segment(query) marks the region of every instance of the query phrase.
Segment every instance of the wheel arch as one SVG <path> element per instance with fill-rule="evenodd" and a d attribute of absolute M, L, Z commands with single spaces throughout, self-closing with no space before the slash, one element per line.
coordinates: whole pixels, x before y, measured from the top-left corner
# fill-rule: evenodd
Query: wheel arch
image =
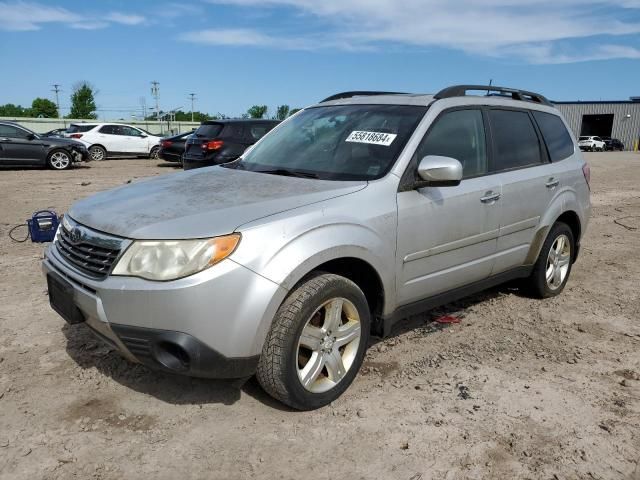
<path fill-rule="evenodd" d="M 536 233 L 532 242 L 530 250 L 525 262 L 527 265 L 535 263 L 542 247 L 547 237 L 549 231 L 554 224 L 558 222 L 562 222 L 568 225 L 572 232 L 575 244 L 575 250 L 572 261 L 574 262 L 577 259 L 582 231 L 582 223 L 578 214 L 574 209 L 568 209 L 564 210 L 555 208 L 548 212 L 546 218 L 540 223 L 542 225 Z"/>

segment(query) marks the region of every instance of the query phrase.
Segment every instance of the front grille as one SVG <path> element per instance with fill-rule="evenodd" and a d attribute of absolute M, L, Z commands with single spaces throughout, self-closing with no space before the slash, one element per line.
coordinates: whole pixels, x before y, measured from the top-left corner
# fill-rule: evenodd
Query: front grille
<path fill-rule="evenodd" d="M 91 235 L 84 235 L 80 243 L 71 242 L 69 230 L 63 225 L 60 229 L 56 244 L 57 251 L 63 257 L 74 267 L 86 275 L 96 279 L 101 279 L 107 276 L 120 253 L 120 249 L 110 248 L 104 245 L 97 245 L 95 241 L 92 241 Z"/>

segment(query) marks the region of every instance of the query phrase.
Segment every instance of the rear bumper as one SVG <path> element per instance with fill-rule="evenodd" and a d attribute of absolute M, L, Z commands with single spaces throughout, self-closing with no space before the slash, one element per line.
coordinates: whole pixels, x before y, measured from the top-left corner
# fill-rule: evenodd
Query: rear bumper
<path fill-rule="evenodd" d="M 169 152 L 161 148 L 159 151 L 158 155 L 160 159 L 170 162 L 180 162 L 181 160 L 182 155 L 180 154 Z"/>
<path fill-rule="evenodd" d="M 184 154 L 182 158 L 183 162 L 183 166 L 184 170 L 188 170 L 198 168 L 218 165 L 230 162 L 236 159 L 234 158 L 222 157 L 218 156 L 208 157 L 192 157 Z"/>

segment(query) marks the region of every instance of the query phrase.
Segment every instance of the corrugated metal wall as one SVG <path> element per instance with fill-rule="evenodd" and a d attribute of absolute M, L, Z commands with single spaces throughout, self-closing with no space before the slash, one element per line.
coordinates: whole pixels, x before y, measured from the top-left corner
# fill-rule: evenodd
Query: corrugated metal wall
<path fill-rule="evenodd" d="M 640 102 L 612 103 L 560 103 L 555 105 L 558 110 L 563 114 L 577 138 L 580 135 L 583 115 L 591 115 L 614 114 L 613 124 L 612 138 L 616 138 L 622 141 L 626 150 L 633 150 L 637 145 L 640 140 Z"/>

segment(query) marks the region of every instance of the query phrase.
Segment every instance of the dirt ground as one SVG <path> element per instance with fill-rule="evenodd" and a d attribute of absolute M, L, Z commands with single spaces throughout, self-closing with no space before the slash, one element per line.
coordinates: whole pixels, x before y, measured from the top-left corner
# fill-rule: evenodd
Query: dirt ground
<path fill-rule="evenodd" d="M 631 153 L 586 154 L 592 169 L 593 214 L 580 257 L 564 294 L 543 302 L 523 297 L 514 286 L 501 287 L 402 323 L 393 337 L 371 345 L 362 371 L 345 395 L 329 407 L 306 413 L 290 411 L 266 396 L 253 379 L 241 386 L 230 382 L 198 380 L 156 373 L 128 362 L 93 338 L 83 325 L 69 327 L 50 308 L 40 267 L 43 245 L 10 241 L 7 228 L 24 221 L 36 209 L 51 208 L 63 213 L 74 200 L 135 178 L 174 172 L 174 168 L 146 160 L 113 160 L 67 171 L 0 169 L 0 479 L 177 479 L 448 479 L 640 479 L 640 155 Z M 460 315 L 462 323 L 444 328 L 432 320 L 444 312 Z"/>

